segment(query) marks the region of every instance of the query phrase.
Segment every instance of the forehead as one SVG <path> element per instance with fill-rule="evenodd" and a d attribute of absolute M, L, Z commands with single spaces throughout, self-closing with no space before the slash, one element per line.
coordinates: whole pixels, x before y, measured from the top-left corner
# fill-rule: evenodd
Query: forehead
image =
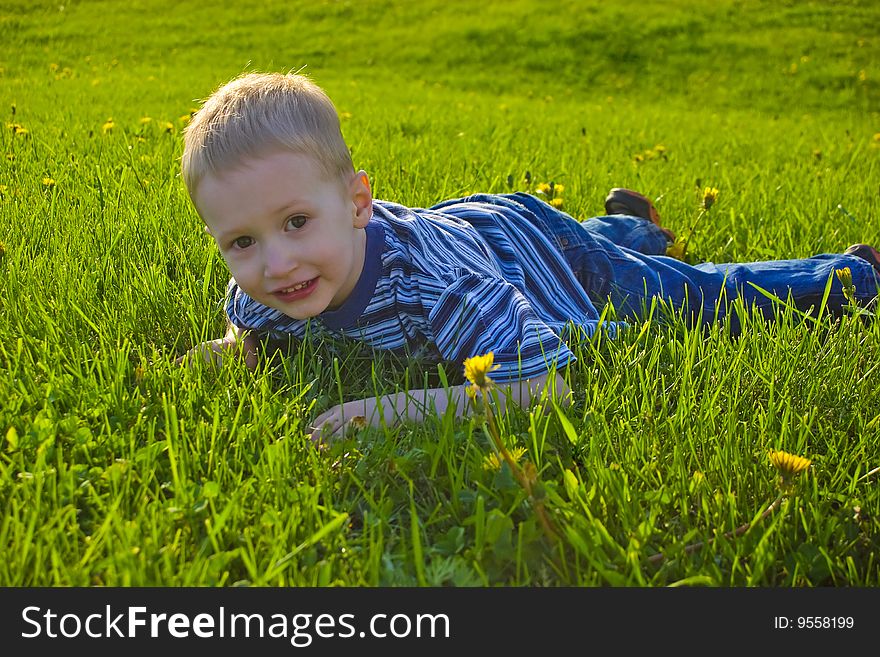
<path fill-rule="evenodd" d="M 220 182 L 227 184 L 234 183 L 237 179 L 251 177 L 286 177 L 324 179 L 330 177 L 325 174 L 325 169 L 318 160 L 309 154 L 280 149 L 271 149 L 241 157 L 208 173 L 204 179 L 215 178 Z"/>
<path fill-rule="evenodd" d="M 278 212 L 292 205 L 307 203 L 342 193 L 344 188 L 328 176 L 318 162 L 309 155 L 287 151 L 275 151 L 244 159 L 235 165 L 206 175 L 196 188 L 193 199 L 199 213 L 206 224 L 212 229 L 221 223 L 247 224 Z"/>
<path fill-rule="evenodd" d="M 246 157 L 207 173 L 196 187 L 196 197 L 217 196 L 225 196 L 255 193 L 262 196 L 272 189 L 280 190 L 305 191 L 309 188 L 322 183 L 326 177 L 318 163 L 308 155 L 286 151 L 275 151 Z"/>

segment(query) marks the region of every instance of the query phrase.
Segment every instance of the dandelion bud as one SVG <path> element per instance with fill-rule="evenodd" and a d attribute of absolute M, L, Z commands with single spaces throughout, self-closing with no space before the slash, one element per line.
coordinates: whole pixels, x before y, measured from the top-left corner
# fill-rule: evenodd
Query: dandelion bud
<path fill-rule="evenodd" d="M 719 189 L 712 187 L 706 187 L 703 192 L 702 205 L 703 209 L 707 211 L 714 205 L 716 201 L 719 194 Z"/>

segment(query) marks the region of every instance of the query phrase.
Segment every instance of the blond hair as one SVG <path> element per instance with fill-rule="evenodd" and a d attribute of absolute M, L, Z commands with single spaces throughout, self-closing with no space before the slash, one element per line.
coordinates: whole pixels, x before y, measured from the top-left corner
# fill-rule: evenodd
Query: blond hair
<path fill-rule="evenodd" d="M 285 150 L 313 157 L 328 177 L 343 177 L 354 173 L 350 151 L 342 137 L 338 115 L 332 102 L 325 92 L 303 74 L 247 73 L 224 84 L 207 99 L 186 128 L 181 166 L 182 176 L 191 197 L 205 176 L 233 168 L 249 157 L 257 157 L 271 150 Z"/>

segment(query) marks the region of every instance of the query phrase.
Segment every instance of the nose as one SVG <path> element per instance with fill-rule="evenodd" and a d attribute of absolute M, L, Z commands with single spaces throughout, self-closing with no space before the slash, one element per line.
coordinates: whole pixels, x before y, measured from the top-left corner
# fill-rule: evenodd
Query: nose
<path fill-rule="evenodd" d="M 283 278 L 298 267 L 299 261 L 299 257 L 294 246 L 281 240 L 271 240 L 264 245 L 264 276 L 268 278 Z"/>

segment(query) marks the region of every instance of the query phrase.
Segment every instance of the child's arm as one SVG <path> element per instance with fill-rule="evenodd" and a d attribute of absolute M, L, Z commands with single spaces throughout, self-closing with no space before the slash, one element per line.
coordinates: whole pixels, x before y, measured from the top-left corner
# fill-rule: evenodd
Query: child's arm
<path fill-rule="evenodd" d="M 462 417 L 468 412 L 470 402 L 466 391 L 468 384 L 444 388 L 412 390 L 383 396 L 350 401 L 332 408 L 316 418 L 311 436 L 313 441 L 318 442 L 343 435 L 347 424 L 352 418 L 362 416 L 370 426 L 379 427 L 383 420 L 389 427 L 400 421 L 423 422 L 428 414 L 443 415 L 449 406 L 455 406 L 455 417 Z M 539 398 L 547 385 L 550 378 L 548 374 L 513 383 L 499 384 L 493 389 L 497 393 L 499 404 L 498 411 L 502 413 L 511 399 L 525 410 L 533 399 Z M 555 374 L 555 390 L 559 399 L 566 405 L 570 400 L 570 391 L 561 375 Z"/>
<path fill-rule="evenodd" d="M 197 345 L 175 361 L 179 364 L 188 364 L 191 358 L 201 359 L 207 362 L 219 365 L 223 357 L 237 355 L 239 347 L 248 368 L 253 369 L 257 366 L 259 347 L 259 341 L 254 333 L 241 329 L 229 322 L 227 329 L 227 334 L 223 337 Z"/>

